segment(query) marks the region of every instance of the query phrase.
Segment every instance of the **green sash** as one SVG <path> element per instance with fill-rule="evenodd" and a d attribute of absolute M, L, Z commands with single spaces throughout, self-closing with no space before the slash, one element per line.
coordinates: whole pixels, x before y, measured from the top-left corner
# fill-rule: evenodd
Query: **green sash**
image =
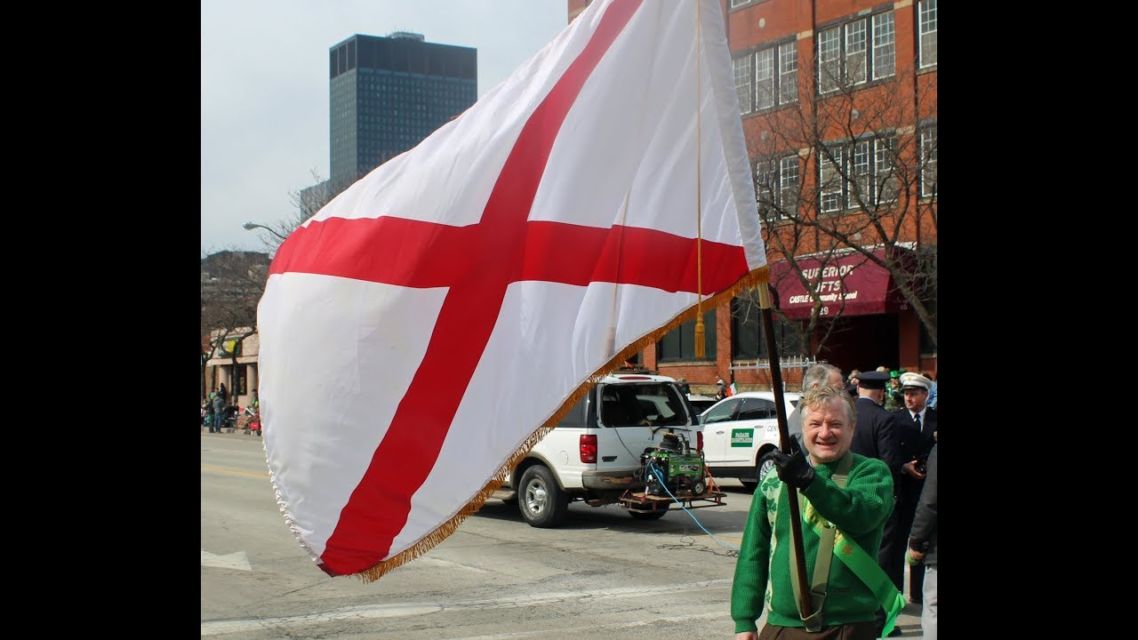
<path fill-rule="evenodd" d="M 871 557 L 855 542 L 820 515 L 799 491 L 798 495 L 800 510 L 806 523 L 812 526 L 820 540 L 813 575 L 810 596 L 813 615 L 802 618 L 807 630 L 812 632 L 820 630 L 824 625 L 822 614 L 825 600 L 831 560 L 836 549 L 838 558 L 860 580 L 870 589 L 886 612 L 886 619 L 882 634 L 883 639 L 891 632 L 895 625 L 895 621 L 905 603 L 905 598 L 881 568 L 876 559 Z M 852 455 L 847 453 L 838 464 L 831 479 L 840 489 L 845 487 L 849 471 L 852 466 Z M 795 574 L 798 551 L 792 535 L 790 550 L 791 575 Z M 799 602 L 798 580 L 791 578 L 796 603 Z"/>

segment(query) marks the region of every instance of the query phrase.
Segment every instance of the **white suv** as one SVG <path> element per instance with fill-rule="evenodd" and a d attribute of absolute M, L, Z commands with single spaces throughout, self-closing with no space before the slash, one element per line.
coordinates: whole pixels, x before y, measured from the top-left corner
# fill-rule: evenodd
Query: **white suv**
<path fill-rule="evenodd" d="M 669 428 L 698 439 L 694 428 L 695 418 L 673 378 L 658 375 L 618 374 L 603 377 L 529 453 L 510 475 L 505 486 L 516 488 L 516 494 L 507 500 L 517 499 L 522 516 L 531 525 L 537 527 L 555 527 L 565 518 L 569 502 L 582 499 L 593 507 L 615 502 L 624 491 L 637 485 L 636 476 L 641 467 L 640 456 L 646 448 L 658 446 Z M 642 512 L 630 509 L 630 514 L 637 519 L 656 519 L 666 514 L 666 509 Z"/>
<path fill-rule="evenodd" d="M 763 456 L 779 447 L 779 437 L 774 393 L 770 391 L 742 392 L 722 400 L 704 412 L 700 417 L 702 429 L 705 463 L 714 477 L 736 477 L 748 488 L 755 485 L 771 461 L 762 462 Z M 788 417 L 798 402 L 800 394 L 788 392 L 784 394 L 786 414 Z"/>

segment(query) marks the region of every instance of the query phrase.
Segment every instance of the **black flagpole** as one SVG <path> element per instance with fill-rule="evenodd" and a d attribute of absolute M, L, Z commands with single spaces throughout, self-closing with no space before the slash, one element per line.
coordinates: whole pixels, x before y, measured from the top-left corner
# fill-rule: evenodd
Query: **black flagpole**
<path fill-rule="evenodd" d="M 776 413 L 780 437 L 780 448 L 786 455 L 791 453 L 782 379 L 776 342 L 774 333 L 769 284 L 763 284 L 758 287 L 760 310 L 769 356 L 773 392 L 775 397 Z M 801 518 L 796 487 L 787 484 L 791 529 L 793 542 L 797 551 L 795 572 L 798 585 L 799 608 L 804 619 L 812 614 L 810 594 L 810 588 L 806 578 L 805 553 L 802 534 Z M 762 478 L 756 478 L 756 483 L 760 482 Z"/>

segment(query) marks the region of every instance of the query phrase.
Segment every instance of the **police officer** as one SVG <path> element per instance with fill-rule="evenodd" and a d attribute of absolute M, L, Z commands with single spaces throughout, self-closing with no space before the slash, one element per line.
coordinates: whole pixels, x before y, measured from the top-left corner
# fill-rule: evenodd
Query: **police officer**
<path fill-rule="evenodd" d="M 900 527 L 897 505 L 899 494 L 897 488 L 905 460 L 901 446 L 901 432 L 894 415 L 882 408 L 890 375 L 886 372 L 871 371 L 862 373 L 859 378 L 856 405 L 857 416 L 851 451 L 864 456 L 880 459 L 886 463 L 893 475 L 894 483 L 894 508 L 885 526 L 877 561 L 899 590 L 903 588 L 904 562 L 909 529 Z M 884 625 L 884 610 L 879 610 L 877 616 L 878 634 Z M 893 635 L 899 635 L 899 629 L 895 629 Z"/>
<path fill-rule="evenodd" d="M 932 384 L 931 380 L 920 374 L 908 372 L 900 376 L 904 407 L 894 412 L 898 425 L 902 427 L 902 448 L 906 461 L 902 468 L 898 507 L 900 514 L 899 526 L 902 531 L 907 531 L 911 528 L 925 479 L 925 464 L 935 443 L 933 435 L 937 428 L 937 416 L 935 410 L 926 406 Z M 910 568 L 910 601 L 921 604 L 924 567 L 918 563 Z"/>

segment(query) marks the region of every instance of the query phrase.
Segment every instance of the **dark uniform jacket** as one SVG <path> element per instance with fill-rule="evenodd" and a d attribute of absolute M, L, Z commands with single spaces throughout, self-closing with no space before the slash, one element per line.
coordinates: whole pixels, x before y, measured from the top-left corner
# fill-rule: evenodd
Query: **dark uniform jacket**
<path fill-rule="evenodd" d="M 889 467 L 895 479 L 901 474 L 901 466 L 906 461 L 901 446 L 901 435 L 896 425 L 895 417 L 871 399 L 862 397 L 856 400 L 856 423 L 851 448 L 854 453 L 883 460 Z"/>
<path fill-rule="evenodd" d="M 906 407 L 893 413 L 900 438 L 904 462 L 915 460 L 925 461 L 935 442 L 932 434 L 937 428 L 937 417 L 935 409 L 926 408 L 919 432 L 911 413 Z M 906 505 L 904 509 L 911 513 L 915 508 L 925 482 L 902 472 L 898 488 L 899 499 Z"/>
<path fill-rule="evenodd" d="M 937 414 L 935 409 L 927 408 L 923 417 L 919 433 L 911 413 L 906 407 L 894 412 L 898 424 L 902 426 L 901 432 L 902 448 L 906 462 L 915 459 L 925 460 L 935 443 L 933 432 L 937 430 Z"/>
<path fill-rule="evenodd" d="M 924 565 L 937 566 L 937 531 L 938 527 L 937 508 L 937 447 L 934 445 L 928 459 L 927 474 L 917 507 L 909 543 L 912 548 L 920 550 L 925 549 Z"/>
<path fill-rule="evenodd" d="M 897 424 L 897 416 L 889 412 L 869 398 L 861 397 L 856 400 L 857 418 L 851 448 L 854 453 L 883 460 L 889 468 L 894 478 L 894 508 L 884 528 L 881 547 L 878 556 L 878 562 L 897 588 L 903 588 L 905 547 L 912 518 L 912 509 L 897 508 L 903 495 L 901 466 L 907 461 L 904 457 L 901 445 L 903 426 Z"/>

